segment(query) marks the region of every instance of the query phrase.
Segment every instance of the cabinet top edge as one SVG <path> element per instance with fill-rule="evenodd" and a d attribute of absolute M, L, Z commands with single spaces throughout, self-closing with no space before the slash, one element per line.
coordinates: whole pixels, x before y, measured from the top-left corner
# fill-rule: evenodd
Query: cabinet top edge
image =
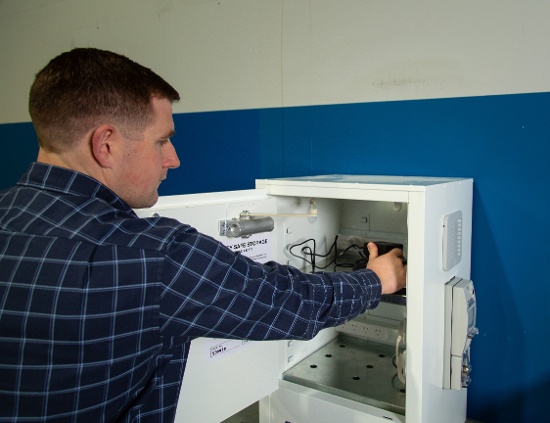
<path fill-rule="evenodd" d="M 369 185 L 374 186 L 383 185 L 385 190 L 389 186 L 409 190 L 415 187 L 423 190 L 431 186 L 455 183 L 473 182 L 473 178 L 451 177 L 415 176 L 368 175 L 334 174 L 328 174 L 326 175 L 321 175 L 294 177 L 265 179 L 256 179 L 256 187 L 275 186 L 340 186 L 347 185 L 347 187 L 365 188 Z"/>

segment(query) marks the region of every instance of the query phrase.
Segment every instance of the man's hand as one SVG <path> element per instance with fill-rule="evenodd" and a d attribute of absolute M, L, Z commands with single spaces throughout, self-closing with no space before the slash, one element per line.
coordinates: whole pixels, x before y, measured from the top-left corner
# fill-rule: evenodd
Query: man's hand
<path fill-rule="evenodd" d="M 378 248 L 375 243 L 371 242 L 367 246 L 369 253 L 369 258 L 367 268 L 374 271 L 378 276 L 381 281 L 382 287 L 382 294 L 391 294 L 405 287 L 406 283 L 406 265 L 404 265 L 403 256 L 403 250 L 396 248 L 383 255 L 378 255 Z"/>

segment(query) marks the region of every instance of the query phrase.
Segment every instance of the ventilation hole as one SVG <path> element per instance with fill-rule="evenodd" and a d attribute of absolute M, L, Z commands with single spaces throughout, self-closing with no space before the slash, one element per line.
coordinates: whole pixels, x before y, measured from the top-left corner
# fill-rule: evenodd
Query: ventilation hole
<path fill-rule="evenodd" d="M 325 357 L 331 358 L 332 356 L 332 354 L 326 354 Z"/>
<path fill-rule="evenodd" d="M 317 368 L 317 365 L 310 365 L 310 368 Z"/>
<path fill-rule="evenodd" d="M 355 376 L 351 379 L 356 380 L 360 380 L 360 377 L 359 376 Z"/>
<path fill-rule="evenodd" d="M 370 365 L 365 366 L 370 369 L 374 368 L 374 366 L 369 364 Z"/>

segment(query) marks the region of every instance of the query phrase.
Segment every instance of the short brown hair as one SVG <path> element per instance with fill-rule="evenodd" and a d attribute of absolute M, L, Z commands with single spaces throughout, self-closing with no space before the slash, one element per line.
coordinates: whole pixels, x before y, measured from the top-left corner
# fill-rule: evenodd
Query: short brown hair
<path fill-rule="evenodd" d="M 37 74 L 30 91 L 29 102 L 29 111 L 41 147 L 53 152 L 60 152 L 70 148 L 73 142 L 81 137 L 96 125 L 102 124 L 105 118 L 120 125 L 124 135 L 133 138 L 139 138 L 152 116 L 151 98 L 155 97 L 167 99 L 172 102 L 178 101 L 180 97 L 177 91 L 156 73 L 124 56 L 108 51 L 91 48 L 78 48 L 62 54 L 53 59 Z"/>

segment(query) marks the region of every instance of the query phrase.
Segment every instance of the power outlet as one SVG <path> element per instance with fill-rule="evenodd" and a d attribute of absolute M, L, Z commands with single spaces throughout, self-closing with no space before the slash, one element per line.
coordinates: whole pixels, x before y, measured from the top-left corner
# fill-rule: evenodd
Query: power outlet
<path fill-rule="evenodd" d="M 396 321 L 375 321 L 353 320 L 345 323 L 337 328 L 339 332 L 362 339 L 375 341 L 386 344 L 393 344 L 395 343 L 399 333 L 399 323 Z"/>

